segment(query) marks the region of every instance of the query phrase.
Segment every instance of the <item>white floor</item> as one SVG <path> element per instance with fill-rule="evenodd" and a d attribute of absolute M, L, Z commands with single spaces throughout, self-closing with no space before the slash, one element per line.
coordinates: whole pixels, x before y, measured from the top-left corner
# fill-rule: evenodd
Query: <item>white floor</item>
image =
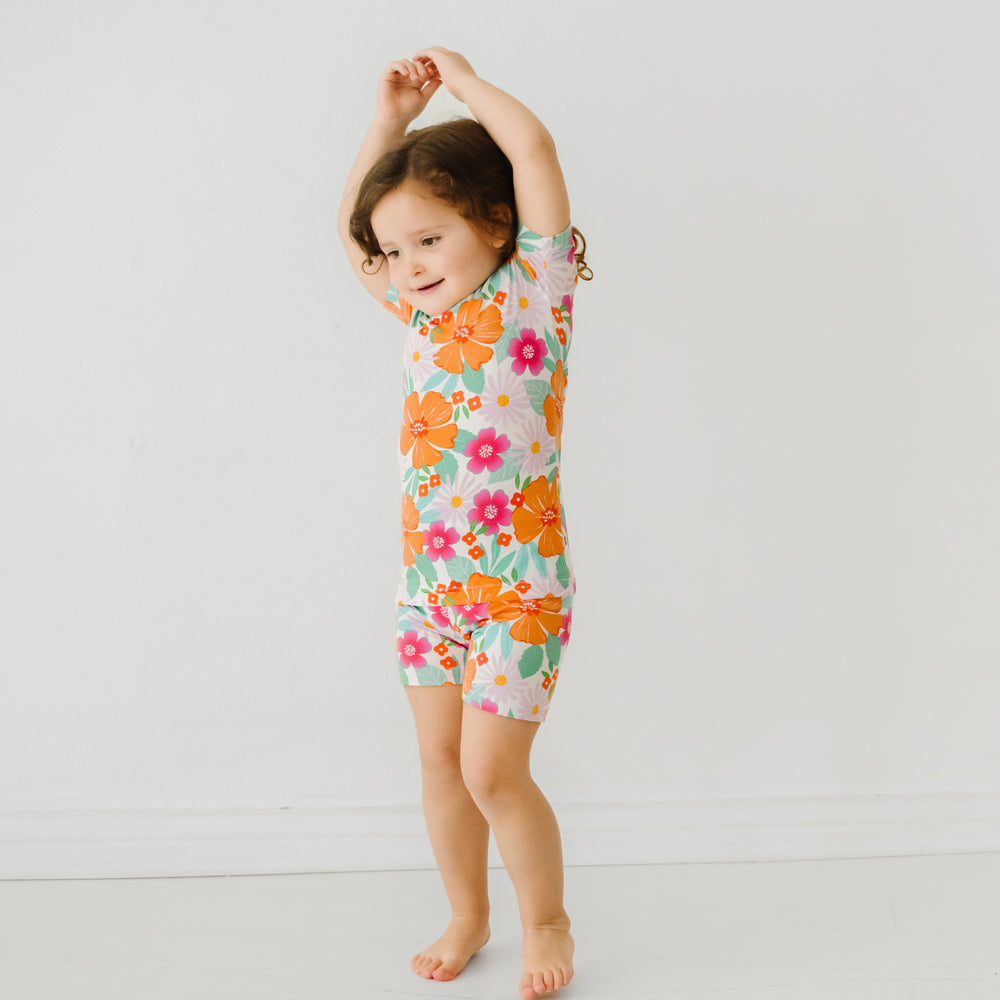
<path fill-rule="evenodd" d="M 567 1000 L 654 998 L 682 1000 L 980 1000 L 1000 998 L 1000 853 L 840 861 L 567 869 L 567 900 L 577 943 L 577 978 L 561 995 Z M 493 939 L 456 982 L 428 983 L 409 972 L 409 954 L 436 937 L 448 913 L 435 871 L 206 878 L 0 882 L 0 995 L 7 1000 L 385 1000 L 397 997 L 516 1000 L 519 971 L 519 928 L 512 889 L 503 870 L 492 871 Z"/>

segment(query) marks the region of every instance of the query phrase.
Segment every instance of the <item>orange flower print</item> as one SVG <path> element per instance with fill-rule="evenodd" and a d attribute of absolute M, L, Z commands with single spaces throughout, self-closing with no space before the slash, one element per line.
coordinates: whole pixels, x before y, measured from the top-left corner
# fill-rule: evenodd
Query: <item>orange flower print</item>
<path fill-rule="evenodd" d="M 563 413 L 567 381 L 562 360 L 558 360 L 556 369 L 550 380 L 552 393 L 544 398 L 544 413 L 546 420 L 546 427 L 549 433 L 555 439 L 557 448 L 561 448 L 561 435 L 563 424 Z"/>
<path fill-rule="evenodd" d="M 471 650 L 467 658 L 465 671 L 463 681 L 463 692 L 467 694 L 471 691 L 472 685 L 476 675 L 479 664 L 485 661 L 479 657 L 476 657 Z"/>
<path fill-rule="evenodd" d="M 426 392 L 421 400 L 416 390 L 406 398 L 400 438 L 400 451 L 404 455 L 413 450 L 411 459 L 413 467 L 417 469 L 435 464 L 442 456 L 441 448 L 452 448 L 458 430 L 457 425 L 452 422 L 453 406 L 434 390 Z"/>
<path fill-rule="evenodd" d="M 537 283 L 537 272 L 530 262 L 517 253 L 514 258 L 524 271 L 532 283 Z"/>
<path fill-rule="evenodd" d="M 435 328 L 431 337 L 432 341 L 444 345 L 435 352 L 434 361 L 437 366 L 453 374 L 461 374 L 467 365 L 476 371 L 495 354 L 489 345 L 494 343 L 502 336 L 503 330 L 500 311 L 495 304 L 484 304 L 482 300 L 470 300 L 459 307 L 457 317 L 449 313 L 442 315 L 440 325 Z"/>
<path fill-rule="evenodd" d="M 412 305 L 400 298 L 397 305 L 386 300 L 382 302 L 384 307 L 408 326 L 411 320 L 413 311 Z"/>
<path fill-rule="evenodd" d="M 479 617 L 485 617 L 486 611 L 486 606 L 496 599 L 502 587 L 501 579 L 474 572 L 469 578 L 465 587 L 449 593 L 446 599 L 446 604 L 459 605 L 483 605 L 483 614 Z"/>
<path fill-rule="evenodd" d="M 557 635 L 562 625 L 562 598 L 554 596 L 550 593 L 541 598 L 518 597 L 508 591 L 490 610 L 494 621 L 512 621 L 510 632 L 511 637 L 518 641 L 534 645 L 539 645 L 546 642 L 549 635 Z"/>
<path fill-rule="evenodd" d="M 538 553 L 544 557 L 558 555 L 564 551 L 561 517 L 561 510 L 557 487 L 558 477 L 551 485 L 544 476 L 539 476 L 523 489 L 523 505 L 513 511 L 512 524 L 518 541 L 522 543 L 530 542 L 538 538 Z"/>
<path fill-rule="evenodd" d="M 402 540 L 404 565 L 408 567 L 414 565 L 415 555 L 423 553 L 423 532 L 416 529 L 419 522 L 419 515 L 412 497 L 407 493 L 403 498 L 402 507 Z"/>

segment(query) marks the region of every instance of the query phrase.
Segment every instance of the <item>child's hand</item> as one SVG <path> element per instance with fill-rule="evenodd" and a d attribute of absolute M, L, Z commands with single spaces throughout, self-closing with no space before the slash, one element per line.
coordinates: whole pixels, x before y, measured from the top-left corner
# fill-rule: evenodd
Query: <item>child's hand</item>
<path fill-rule="evenodd" d="M 425 64 L 408 60 L 397 60 L 388 65 L 379 80 L 376 96 L 376 117 L 385 121 L 407 125 L 423 111 L 430 98 L 443 81 L 435 76 Z"/>
<path fill-rule="evenodd" d="M 431 47 L 420 51 L 413 57 L 416 63 L 427 68 L 433 78 L 443 82 L 450 94 L 464 103 L 463 83 L 471 79 L 476 79 L 477 75 L 467 60 L 458 53 L 439 47 Z"/>

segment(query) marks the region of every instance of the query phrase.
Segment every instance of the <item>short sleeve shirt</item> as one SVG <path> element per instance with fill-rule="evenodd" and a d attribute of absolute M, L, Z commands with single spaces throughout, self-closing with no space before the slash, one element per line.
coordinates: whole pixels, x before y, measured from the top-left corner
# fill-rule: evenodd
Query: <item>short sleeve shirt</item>
<path fill-rule="evenodd" d="M 560 452 L 572 325 L 572 305 L 577 276 L 571 227 L 553 237 L 542 237 L 520 225 L 515 254 L 474 293 L 440 316 L 429 316 L 405 301 L 391 285 L 384 304 L 408 326 L 403 359 L 404 406 L 398 453 L 402 486 L 402 570 L 396 598 L 403 604 L 484 603 L 503 599 L 561 597 L 565 606 L 575 590 L 559 476 Z"/>

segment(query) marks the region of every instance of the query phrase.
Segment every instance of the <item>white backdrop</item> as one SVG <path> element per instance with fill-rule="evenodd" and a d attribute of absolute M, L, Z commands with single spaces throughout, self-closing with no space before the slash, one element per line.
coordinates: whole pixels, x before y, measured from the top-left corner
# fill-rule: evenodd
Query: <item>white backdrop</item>
<path fill-rule="evenodd" d="M 995 5 L 985 2 L 544 3 L 100 2 L 6 2 L 0 25 L 0 875 L 37 876 L 380 867 L 431 863 L 420 823 L 415 740 L 393 661 L 393 604 L 399 540 L 396 465 L 401 327 L 368 299 L 348 267 L 334 229 L 340 190 L 374 106 L 374 82 L 387 61 L 433 43 L 462 50 L 479 72 L 533 107 L 555 135 L 596 280 L 578 290 L 562 473 L 579 580 L 573 635 L 552 713 L 536 746 L 536 775 L 561 815 L 571 863 L 1000 849 L 998 417 L 1000 214 Z M 442 91 L 431 113 L 453 112 Z"/>

